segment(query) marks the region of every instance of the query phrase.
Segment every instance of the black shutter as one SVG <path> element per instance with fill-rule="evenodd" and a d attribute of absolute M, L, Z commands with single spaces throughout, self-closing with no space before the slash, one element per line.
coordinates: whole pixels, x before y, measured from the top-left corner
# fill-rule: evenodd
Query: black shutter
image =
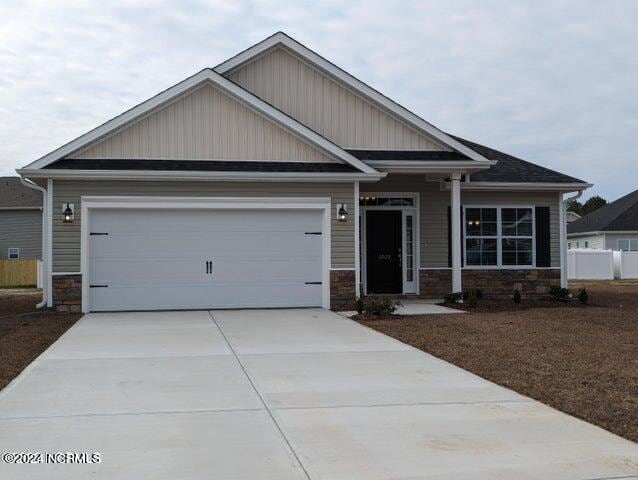
<path fill-rule="evenodd" d="M 460 211 L 460 226 L 461 248 L 461 267 L 465 266 L 464 265 L 464 222 L 465 224 L 464 217 L 464 210 L 462 205 L 461 204 Z"/>
<path fill-rule="evenodd" d="M 451 206 L 447 206 L 447 216 L 448 238 L 448 267 L 452 268 L 452 234 L 451 211 Z M 463 208 L 461 205 L 460 222 L 461 222 L 460 229 L 461 243 L 462 241 L 461 250 L 461 266 L 465 265 L 464 264 L 464 248 L 463 244 L 464 230 L 464 221 Z"/>
<path fill-rule="evenodd" d="M 451 208 L 449 205 L 447 208 L 447 225 L 448 247 L 448 267 L 451 268 L 452 266 L 452 252 L 451 231 L 452 231 L 451 226 Z"/>
<path fill-rule="evenodd" d="M 550 207 L 535 207 L 535 223 L 536 245 L 536 267 L 551 267 L 550 220 Z"/>

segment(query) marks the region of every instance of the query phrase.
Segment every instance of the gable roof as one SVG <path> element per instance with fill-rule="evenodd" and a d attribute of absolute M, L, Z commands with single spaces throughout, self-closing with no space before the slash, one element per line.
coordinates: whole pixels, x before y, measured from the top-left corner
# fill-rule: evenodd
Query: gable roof
<path fill-rule="evenodd" d="M 384 176 L 374 169 L 299 122 L 250 93 L 211 69 L 207 68 L 175 85 L 81 136 L 28 165 L 22 170 L 33 170 L 40 169 L 70 154 L 143 117 L 152 111 L 184 93 L 199 86 L 205 82 L 209 82 L 231 96 L 257 111 L 272 121 L 305 140 L 317 148 L 356 168 L 359 172 L 380 176 Z"/>
<path fill-rule="evenodd" d="M 340 81 L 351 88 L 364 97 L 381 106 L 386 110 L 400 118 L 417 130 L 426 134 L 436 139 L 460 153 L 475 161 L 488 163 L 488 159 L 447 134 L 358 79 L 282 32 L 278 32 L 216 66 L 214 70 L 221 74 L 225 74 L 233 70 L 272 49 L 281 46 L 289 49 L 330 76 Z"/>
<path fill-rule="evenodd" d="M 7 208 L 15 209 L 22 208 L 38 208 L 42 207 L 43 201 L 43 197 L 42 193 L 31 188 L 25 186 L 20 182 L 20 177 L 0 177 L 0 209 Z"/>
<path fill-rule="evenodd" d="M 555 171 L 494 149 L 462 138 L 457 136 L 453 136 L 458 141 L 479 152 L 484 156 L 489 159 L 497 161 L 497 164 L 486 170 L 482 170 L 471 175 L 471 182 L 496 182 L 519 183 L 547 183 L 570 184 L 583 184 L 583 188 L 590 186 L 587 182 Z"/>
<path fill-rule="evenodd" d="M 584 216 L 568 225 L 567 230 L 568 234 L 591 232 L 605 232 L 638 231 L 638 189 L 597 210 Z"/>

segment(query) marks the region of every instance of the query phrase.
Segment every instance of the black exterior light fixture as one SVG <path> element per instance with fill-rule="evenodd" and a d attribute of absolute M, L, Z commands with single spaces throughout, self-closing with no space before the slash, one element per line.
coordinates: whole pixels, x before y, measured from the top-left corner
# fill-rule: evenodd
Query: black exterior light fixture
<path fill-rule="evenodd" d="M 346 204 L 339 204 L 339 206 L 337 212 L 337 220 L 340 222 L 347 222 L 348 214 L 347 210 L 346 209 Z"/>
<path fill-rule="evenodd" d="M 72 223 L 74 219 L 74 217 L 73 204 L 67 203 L 63 205 L 63 223 Z"/>

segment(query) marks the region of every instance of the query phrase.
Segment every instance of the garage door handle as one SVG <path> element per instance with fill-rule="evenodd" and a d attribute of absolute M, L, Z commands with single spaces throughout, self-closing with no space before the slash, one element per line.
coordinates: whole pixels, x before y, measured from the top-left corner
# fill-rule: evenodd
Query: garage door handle
<path fill-rule="evenodd" d="M 212 261 L 206 261 L 206 274 L 212 274 L 212 270 L 213 266 L 212 265 Z"/>

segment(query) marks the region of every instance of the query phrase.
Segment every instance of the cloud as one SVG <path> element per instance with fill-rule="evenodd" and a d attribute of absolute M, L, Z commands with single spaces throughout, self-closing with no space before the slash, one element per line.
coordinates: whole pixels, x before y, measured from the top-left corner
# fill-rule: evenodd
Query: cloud
<path fill-rule="evenodd" d="M 618 0 L 611 2 L 557 0 L 517 2 L 457 0 L 447 1 L 319 1 L 301 2 L 252 0 L 99 2 L 77 1 L 4 1 L 0 7 L 0 174 L 6 175 L 204 67 L 213 65 L 281 29 L 442 129 L 597 184 L 594 191 L 612 199 L 636 188 L 635 153 L 638 149 L 638 56 L 634 55 L 638 41 L 638 2 Z"/>

